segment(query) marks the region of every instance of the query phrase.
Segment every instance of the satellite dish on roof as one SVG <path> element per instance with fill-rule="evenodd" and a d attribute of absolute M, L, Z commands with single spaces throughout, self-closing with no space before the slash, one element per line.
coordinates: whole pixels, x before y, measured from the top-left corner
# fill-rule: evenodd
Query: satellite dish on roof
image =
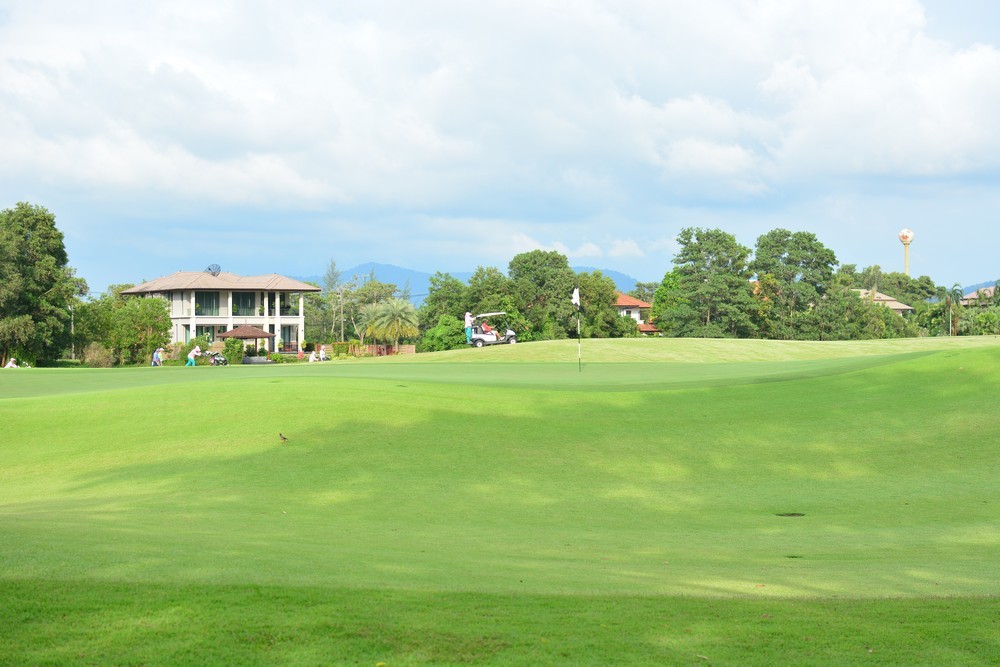
<path fill-rule="evenodd" d="M 221 267 L 217 264 L 211 264 L 204 270 L 214 276 L 218 276 L 221 271 Z"/>

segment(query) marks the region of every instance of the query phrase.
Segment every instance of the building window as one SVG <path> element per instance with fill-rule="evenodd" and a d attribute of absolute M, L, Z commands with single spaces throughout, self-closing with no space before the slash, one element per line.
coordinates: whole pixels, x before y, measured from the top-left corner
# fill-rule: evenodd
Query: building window
<path fill-rule="evenodd" d="M 196 315 L 203 316 L 217 316 L 219 313 L 219 292 L 209 292 L 195 291 L 195 307 Z"/>
<path fill-rule="evenodd" d="M 233 316 L 251 316 L 257 314 L 255 303 L 255 293 L 245 292 L 233 292 Z"/>
<path fill-rule="evenodd" d="M 284 348 L 291 350 L 297 350 L 296 328 L 289 325 L 283 325 L 281 328 L 281 338 Z"/>

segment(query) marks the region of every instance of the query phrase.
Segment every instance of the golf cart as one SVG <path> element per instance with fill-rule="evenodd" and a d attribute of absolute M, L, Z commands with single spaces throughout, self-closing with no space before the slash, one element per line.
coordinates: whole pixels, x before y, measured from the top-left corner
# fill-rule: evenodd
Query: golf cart
<path fill-rule="evenodd" d="M 474 317 L 470 344 L 476 347 L 481 347 L 485 345 L 506 344 L 515 344 L 517 340 L 515 332 L 508 328 L 502 317 L 507 313 L 501 311 L 479 314 Z M 491 318 L 496 318 L 496 328 L 488 323 Z M 500 334 L 501 329 L 506 333 Z"/>

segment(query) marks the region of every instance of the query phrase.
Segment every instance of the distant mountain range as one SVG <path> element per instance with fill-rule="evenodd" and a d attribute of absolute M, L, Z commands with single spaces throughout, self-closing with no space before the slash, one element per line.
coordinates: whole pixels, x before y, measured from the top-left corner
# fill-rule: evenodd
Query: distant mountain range
<path fill-rule="evenodd" d="M 970 294 L 975 291 L 987 287 L 992 287 L 996 285 L 1000 280 L 999 278 L 998 280 L 988 281 L 965 287 L 962 288 L 964 294 Z"/>
<path fill-rule="evenodd" d="M 371 275 L 381 282 L 395 284 L 400 290 L 409 292 L 410 300 L 418 306 L 429 293 L 429 282 L 432 274 L 393 265 L 373 262 L 367 262 L 341 271 L 342 280 L 349 281 L 355 276 L 361 281 Z M 570 267 L 578 273 L 599 271 L 614 281 L 618 290 L 627 293 L 636 288 L 637 280 L 629 275 L 613 270 L 590 267 Z M 980 283 L 963 288 L 963 294 L 968 294 L 978 289 L 995 285 L 997 280 Z M 454 278 L 467 283 L 474 272 L 449 272 Z M 297 279 L 322 285 L 323 276 L 304 276 Z"/>
<path fill-rule="evenodd" d="M 395 284 L 400 290 L 409 292 L 410 300 L 419 306 L 429 292 L 429 284 L 432 274 L 388 264 L 369 262 L 341 271 L 342 280 L 349 281 L 356 276 L 360 281 L 372 275 L 380 282 Z M 596 269 L 592 267 L 571 267 L 576 273 L 599 271 L 615 282 L 617 289 L 626 293 L 634 289 L 637 283 L 636 279 L 623 273 L 606 269 Z M 448 272 L 454 278 L 467 283 L 474 272 Z M 324 276 L 301 276 L 297 279 L 322 285 Z"/>

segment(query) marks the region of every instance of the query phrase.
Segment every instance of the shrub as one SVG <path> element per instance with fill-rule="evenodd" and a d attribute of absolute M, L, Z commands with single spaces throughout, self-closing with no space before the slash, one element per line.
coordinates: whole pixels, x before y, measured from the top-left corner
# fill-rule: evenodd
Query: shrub
<path fill-rule="evenodd" d="M 351 354 L 351 346 L 357 341 L 349 341 L 347 342 L 336 342 L 328 344 L 328 356 L 347 356 Z"/>
<path fill-rule="evenodd" d="M 463 322 L 456 317 L 449 315 L 442 315 L 436 326 L 426 331 L 423 336 L 418 342 L 418 351 L 423 352 L 440 351 L 460 348 L 466 345 L 466 339 Z"/>
<path fill-rule="evenodd" d="M 89 367 L 100 368 L 108 368 L 112 367 L 114 361 L 112 352 L 99 343 L 95 342 L 90 344 L 83 350 L 83 363 Z"/>
<path fill-rule="evenodd" d="M 227 338 L 224 343 L 223 354 L 230 365 L 241 363 L 244 355 L 244 344 L 242 340 L 235 338 Z"/>

